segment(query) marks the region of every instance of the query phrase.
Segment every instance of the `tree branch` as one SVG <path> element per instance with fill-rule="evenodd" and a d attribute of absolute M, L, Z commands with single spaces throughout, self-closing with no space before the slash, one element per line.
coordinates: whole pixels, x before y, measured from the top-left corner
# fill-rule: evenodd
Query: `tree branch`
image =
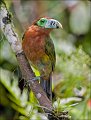
<path fill-rule="evenodd" d="M 29 86 L 33 92 L 39 102 L 40 105 L 44 107 L 42 109 L 46 112 L 52 111 L 53 109 L 51 101 L 47 98 L 46 94 L 43 90 L 39 83 L 37 82 L 39 81 L 34 81 L 31 79 L 35 77 L 35 76 L 31 68 L 30 64 L 29 64 L 25 55 L 22 49 L 22 47 L 21 42 L 20 42 L 17 34 L 14 30 L 14 26 L 11 20 L 11 16 L 7 9 L 5 4 L 2 1 L 0 4 L 0 27 L 3 33 L 7 39 L 10 44 L 13 51 L 16 55 L 16 57 L 18 61 L 22 74 L 25 79 L 26 80 L 27 80 Z"/>

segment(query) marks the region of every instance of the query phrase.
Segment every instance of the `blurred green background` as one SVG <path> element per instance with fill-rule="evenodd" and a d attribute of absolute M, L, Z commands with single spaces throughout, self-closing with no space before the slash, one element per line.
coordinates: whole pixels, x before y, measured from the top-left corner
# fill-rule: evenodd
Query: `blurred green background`
<path fill-rule="evenodd" d="M 37 18 L 41 16 L 47 16 L 51 17 L 60 21 L 63 26 L 63 30 L 55 30 L 51 33 L 51 37 L 55 45 L 56 53 L 56 64 L 55 71 L 53 74 L 53 106 L 59 111 L 68 110 L 72 120 L 91 120 L 91 92 L 90 94 L 91 86 L 91 73 L 90 75 L 91 67 L 91 58 L 90 60 L 91 54 L 91 19 L 90 15 L 91 11 L 91 2 L 88 0 L 4 0 L 9 10 L 12 15 L 13 23 L 14 21 L 15 30 L 18 34 L 21 41 L 22 41 L 22 37 L 24 32 L 31 23 Z M 26 85 L 22 84 L 21 77 L 19 77 L 18 64 L 15 56 L 11 49 L 9 44 L 2 32 L 0 30 L 0 120 L 47 120 L 46 116 L 42 112 L 38 103 L 32 92 L 28 92 L 27 87 L 27 82 Z M 36 76 L 39 73 L 35 70 Z"/>

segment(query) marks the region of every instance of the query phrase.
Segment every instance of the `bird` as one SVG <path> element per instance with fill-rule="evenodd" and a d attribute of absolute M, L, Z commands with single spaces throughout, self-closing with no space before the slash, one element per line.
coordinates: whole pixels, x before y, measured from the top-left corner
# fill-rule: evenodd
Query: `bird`
<path fill-rule="evenodd" d="M 56 56 L 54 44 L 50 36 L 50 32 L 54 29 L 62 28 L 62 24 L 58 21 L 52 18 L 48 17 L 41 17 L 37 19 L 28 27 L 28 28 L 25 32 L 22 39 L 22 48 L 27 58 L 30 62 L 30 63 L 33 67 L 39 71 L 40 75 L 40 84 L 43 89 L 46 93 L 47 97 L 51 100 L 52 100 L 52 74 L 54 70 L 56 61 Z"/>

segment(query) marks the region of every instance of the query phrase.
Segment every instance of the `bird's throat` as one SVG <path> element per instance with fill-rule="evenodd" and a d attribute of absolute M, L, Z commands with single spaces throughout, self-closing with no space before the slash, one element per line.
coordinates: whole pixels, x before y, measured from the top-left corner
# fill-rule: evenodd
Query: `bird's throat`
<path fill-rule="evenodd" d="M 33 32 L 35 33 L 31 35 L 37 34 L 35 35 L 44 35 L 42 34 L 47 35 L 49 35 L 52 30 L 53 29 L 48 29 L 36 26 L 37 25 L 32 25 L 30 29 L 31 29 L 32 33 Z"/>

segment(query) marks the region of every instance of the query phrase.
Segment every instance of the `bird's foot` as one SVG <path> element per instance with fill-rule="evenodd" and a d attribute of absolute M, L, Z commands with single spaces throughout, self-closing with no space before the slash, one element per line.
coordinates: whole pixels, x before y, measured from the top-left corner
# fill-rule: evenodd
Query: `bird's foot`
<path fill-rule="evenodd" d="M 35 76 L 37 77 L 34 77 L 30 80 L 35 81 L 39 80 L 38 81 L 40 80 L 40 76 Z"/>

